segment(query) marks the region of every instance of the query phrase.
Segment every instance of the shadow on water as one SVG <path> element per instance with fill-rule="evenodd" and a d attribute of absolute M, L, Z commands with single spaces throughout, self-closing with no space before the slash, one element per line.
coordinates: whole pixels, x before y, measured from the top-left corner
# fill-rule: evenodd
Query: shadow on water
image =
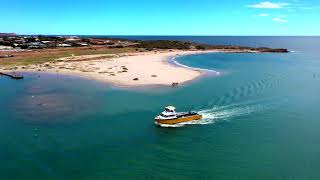
<path fill-rule="evenodd" d="M 14 96 L 9 99 L 7 103 L 9 113 L 12 119 L 20 120 L 26 123 L 37 124 L 48 124 L 63 123 L 77 120 L 80 117 L 87 115 L 101 109 L 103 103 L 92 94 L 91 95 L 89 87 L 98 85 L 97 83 L 88 81 L 83 79 L 65 76 L 60 76 L 58 79 L 55 75 L 47 74 L 40 74 L 39 76 L 34 74 L 26 73 L 26 80 L 20 84 L 21 88 L 18 89 Z M 83 83 L 89 84 L 87 87 L 83 87 Z M 73 84 L 69 82 L 73 80 Z"/>

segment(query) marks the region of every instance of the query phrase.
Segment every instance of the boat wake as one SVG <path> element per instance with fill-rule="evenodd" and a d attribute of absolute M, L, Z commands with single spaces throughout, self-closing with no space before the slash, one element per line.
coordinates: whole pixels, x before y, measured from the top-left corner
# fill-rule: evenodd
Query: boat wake
<path fill-rule="evenodd" d="M 199 115 L 200 113 L 203 117 L 203 119 L 198 123 L 203 124 L 211 124 L 217 121 L 218 120 L 227 120 L 234 117 L 242 116 L 257 112 L 264 110 L 268 107 L 267 105 L 259 104 L 252 104 L 244 105 L 240 104 L 235 104 L 235 105 L 216 107 L 210 108 L 212 109 L 207 109 L 199 111 Z"/>
<path fill-rule="evenodd" d="M 209 69 L 199 68 L 192 67 L 182 64 L 177 61 L 176 62 L 176 57 L 172 57 L 174 58 L 171 58 L 171 60 L 175 65 L 190 69 L 195 70 L 208 72 L 213 73 L 218 76 L 219 74 L 220 76 L 220 72 Z"/>
<path fill-rule="evenodd" d="M 252 102 L 248 102 L 250 103 L 234 104 L 226 106 L 215 106 L 211 108 L 199 110 L 198 113 L 202 115 L 204 117 L 200 120 L 197 120 L 188 122 L 180 123 L 174 125 L 160 124 L 156 124 L 162 127 L 166 127 L 171 128 L 169 127 L 175 128 L 184 126 L 189 125 L 201 125 L 212 124 L 218 121 L 225 120 L 229 120 L 232 118 L 240 116 L 244 116 L 253 113 L 261 111 L 266 109 L 271 106 L 264 104 L 259 104 Z"/>

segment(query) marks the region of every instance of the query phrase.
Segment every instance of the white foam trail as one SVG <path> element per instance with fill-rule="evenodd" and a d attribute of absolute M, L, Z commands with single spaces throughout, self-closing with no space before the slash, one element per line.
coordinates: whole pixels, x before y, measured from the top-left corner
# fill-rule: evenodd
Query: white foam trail
<path fill-rule="evenodd" d="M 217 75 L 218 75 L 222 74 L 220 72 L 209 69 L 199 68 L 191 67 L 180 63 L 175 60 L 176 58 L 177 57 L 173 57 L 172 59 L 171 57 L 171 61 L 178 66 L 179 66 L 190 69 L 196 70 L 205 71 L 209 72 L 214 73 Z"/>
<path fill-rule="evenodd" d="M 262 105 L 257 104 L 259 105 L 252 105 L 240 107 L 234 106 L 227 107 L 229 106 L 223 107 L 216 107 L 211 109 L 207 109 L 199 111 L 199 115 L 200 113 L 203 117 L 203 121 L 208 124 L 213 123 L 217 120 L 226 119 L 233 117 L 235 117 L 249 114 L 255 112 L 263 110 L 266 107 Z"/>

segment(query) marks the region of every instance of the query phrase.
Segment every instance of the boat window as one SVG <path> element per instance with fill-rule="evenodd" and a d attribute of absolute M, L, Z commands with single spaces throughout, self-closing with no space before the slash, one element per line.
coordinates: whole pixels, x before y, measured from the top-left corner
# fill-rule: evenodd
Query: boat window
<path fill-rule="evenodd" d="M 163 117 L 174 117 L 176 115 L 166 115 L 162 114 Z"/>

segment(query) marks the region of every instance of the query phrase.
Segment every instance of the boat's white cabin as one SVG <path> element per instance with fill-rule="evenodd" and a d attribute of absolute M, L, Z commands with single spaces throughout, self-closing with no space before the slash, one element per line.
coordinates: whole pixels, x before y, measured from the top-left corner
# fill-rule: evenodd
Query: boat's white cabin
<path fill-rule="evenodd" d="M 166 117 L 172 117 L 176 116 L 177 112 L 176 114 L 175 107 L 171 106 L 168 106 L 164 109 L 166 110 L 162 112 L 161 115 L 161 116 Z"/>
<path fill-rule="evenodd" d="M 170 112 L 175 112 L 175 107 L 173 106 L 167 106 L 165 109 L 165 111 Z"/>

